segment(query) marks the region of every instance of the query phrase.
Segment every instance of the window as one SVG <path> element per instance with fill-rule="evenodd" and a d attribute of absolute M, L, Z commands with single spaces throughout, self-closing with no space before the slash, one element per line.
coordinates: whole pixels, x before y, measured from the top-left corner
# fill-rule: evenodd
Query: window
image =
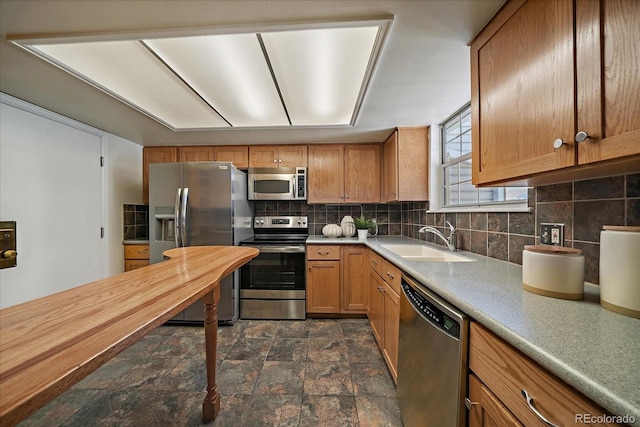
<path fill-rule="evenodd" d="M 527 201 L 527 187 L 489 187 L 479 188 L 474 186 L 471 181 L 472 170 L 471 165 L 471 107 L 469 103 L 441 124 L 441 143 L 443 183 L 443 207 L 464 206 L 474 206 Z"/>

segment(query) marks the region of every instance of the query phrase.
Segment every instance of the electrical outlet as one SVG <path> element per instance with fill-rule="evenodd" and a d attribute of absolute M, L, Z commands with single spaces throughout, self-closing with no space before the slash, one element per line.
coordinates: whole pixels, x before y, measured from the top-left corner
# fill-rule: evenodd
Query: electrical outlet
<path fill-rule="evenodd" d="M 540 223 L 540 243 L 544 245 L 564 246 L 564 224 L 560 223 Z"/>

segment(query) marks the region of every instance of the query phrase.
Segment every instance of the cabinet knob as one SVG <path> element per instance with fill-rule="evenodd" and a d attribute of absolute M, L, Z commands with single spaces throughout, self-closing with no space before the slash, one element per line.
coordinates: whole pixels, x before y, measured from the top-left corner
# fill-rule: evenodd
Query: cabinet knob
<path fill-rule="evenodd" d="M 272 161 L 275 163 L 279 162 L 275 159 Z"/>
<path fill-rule="evenodd" d="M 391 273 L 387 273 L 387 275 L 392 281 L 394 278 L 394 277 Z"/>
<path fill-rule="evenodd" d="M 344 196 L 347 198 L 345 199 L 349 199 L 350 196 L 348 195 Z"/>
<path fill-rule="evenodd" d="M 282 163 L 282 160 L 280 159 L 277 161 L 280 163 Z"/>
<path fill-rule="evenodd" d="M 582 131 L 579 132 L 575 134 L 575 141 L 579 143 L 591 138 L 586 132 Z"/>
<path fill-rule="evenodd" d="M 559 138 L 555 140 L 553 144 L 554 149 L 558 149 L 562 147 L 563 145 L 567 145 L 566 144 L 562 139 Z"/>
<path fill-rule="evenodd" d="M 470 398 L 465 398 L 465 407 L 469 410 L 471 410 L 474 405 L 480 405 L 480 403 L 478 402 L 474 402 L 469 399 Z"/>

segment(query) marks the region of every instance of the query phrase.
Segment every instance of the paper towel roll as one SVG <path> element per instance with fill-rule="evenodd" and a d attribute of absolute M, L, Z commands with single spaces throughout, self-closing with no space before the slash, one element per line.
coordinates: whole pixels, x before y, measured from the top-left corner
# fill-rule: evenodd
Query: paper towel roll
<path fill-rule="evenodd" d="M 601 233 L 600 248 L 600 300 L 603 307 L 616 312 L 640 319 L 640 227 L 623 227 L 605 226 Z"/>

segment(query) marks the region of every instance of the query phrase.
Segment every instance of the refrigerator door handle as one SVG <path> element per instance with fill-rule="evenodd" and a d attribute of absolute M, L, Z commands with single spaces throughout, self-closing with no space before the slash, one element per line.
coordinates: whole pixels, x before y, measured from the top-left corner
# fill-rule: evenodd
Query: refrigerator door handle
<path fill-rule="evenodd" d="M 178 246 L 185 247 L 188 245 L 187 237 L 188 239 L 187 221 L 187 217 L 188 195 L 189 189 L 190 188 L 186 187 L 182 189 L 182 194 L 180 218 L 181 226 L 180 224 L 181 230 L 181 244 Z"/>
<path fill-rule="evenodd" d="M 180 207 L 182 196 L 182 188 L 178 188 L 176 193 L 175 206 L 175 214 L 174 225 L 175 229 L 174 238 L 176 247 L 180 247 L 181 236 L 180 238 L 181 232 L 181 226 L 180 211 L 181 211 Z"/>

